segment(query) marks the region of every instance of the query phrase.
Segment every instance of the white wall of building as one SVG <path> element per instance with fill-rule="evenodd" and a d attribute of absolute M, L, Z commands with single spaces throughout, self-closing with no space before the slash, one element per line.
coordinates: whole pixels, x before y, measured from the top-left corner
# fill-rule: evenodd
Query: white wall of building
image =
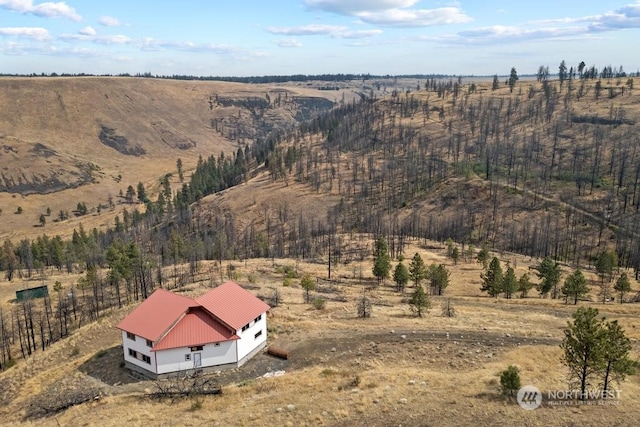
<path fill-rule="evenodd" d="M 127 332 L 123 331 L 122 332 L 123 352 L 125 361 L 129 362 L 144 369 L 152 372 L 156 372 L 156 362 L 154 352 L 151 351 L 151 347 L 148 346 L 145 338 L 136 335 L 134 340 L 127 337 Z M 132 357 L 129 353 L 129 348 L 141 355 L 145 355 L 150 357 L 150 363 L 147 363 L 137 358 Z"/>
<path fill-rule="evenodd" d="M 256 348 L 263 345 L 266 341 L 267 337 L 267 318 L 266 312 L 261 314 L 261 318 L 258 322 L 251 321 L 249 328 L 244 331 L 240 330 L 236 331 L 236 333 L 240 338 L 238 341 L 238 361 L 241 360 Z M 256 338 L 257 333 L 260 335 Z"/>
<path fill-rule="evenodd" d="M 156 355 L 158 367 L 158 374 L 189 370 L 194 368 L 194 353 L 200 353 L 203 368 L 212 366 L 236 363 L 236 340 L 218 343 L 219 345 L 212 343 L 204 345 L 202 350 L 192 351 L 190 347 L 170 349 L 157 351 Z M 190 360 L 186 360 L 185 355 L 189 355 Z"/>

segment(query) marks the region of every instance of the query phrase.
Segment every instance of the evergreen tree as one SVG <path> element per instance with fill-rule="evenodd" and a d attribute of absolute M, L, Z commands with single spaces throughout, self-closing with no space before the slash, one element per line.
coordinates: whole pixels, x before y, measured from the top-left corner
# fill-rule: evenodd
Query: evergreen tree
<path fill-rule="evenodd" d="M 374 265 L 372 270 L 374 275 L 378 280 L 380 282 L 389 277 L 391 269 L 391 259 L 387 243 L 384 238 L 380 237 L 376 242 L 376 246 L 374 254 Z"/>
<path fill-rule="evenodd" d="M 525 273 L 519 278 L 518 283 L 518 292 L 520 293 L 520 297 L 522 298 L 526 298 L 529 291 L 531 289 L 535 286 L 534 285 L 531 281 L 528 273 Z"/>
<path fill-rule="evenodd" d="M 605 251 L 598 255 L 595 265 L 596 270 L 601 279 L 601 286 L 600 295 L 602 299 L 602 303 L 606 303 L 609 298 L 610 290 L 610 283 L 613 277 L 613 272 L 618 263 L 618 258 L 616 252 L 612 251 L 611 252 Z"/>
<path fill-rule="evenodd" d="M 459 262 L 460 255 L 460 251 L 458 247 L 456 245 L 452 250 L 451 258 L 454 262 L 454 265 L 457 265 L 458 260 Z"/>
<path fill-rule="evenodd" d="M 509 365 L 508 368 L 500 373 L 500 379 L 501 391 L 503 395 L 507 395 L 512 396 L 521 388 L 521 382 L 519 374 L 519 369 L 513 365 Z"/>
<path fill-rule="evenodd" d="M 569 277 L 567 277 L 561 291 L 565 298 L 565 302 L 567 302 L 569 298 L 573 298 L 574 305 L 577 304 L 579 298 L 586 296 L 588 294 L 589 290 L 587 286 L 586 279 L 580 269 L 576 269 Z"/>
<path fill-rule="evenodd" d="M 545 257 L 537 268 L 538 271 L 537 276 L 541 281 L 538 286 L 538 290 L 541 296 L 546 297 L 551 291 L 553 299 L 557 297 L 557 285 L 560 280 L 560 267 L 558 263 L 554 261 L 549 257 Z"/>
<path fill-rule="evenodd" d="M 515 67 L 512 67 L 510 73 L 509 80 L 508 78 L 508 83 L 510 90 L 511 94 L 512 93 L 514 88 L 515 88 L 516 83 L 519 79 L 517 72 Z"/>
<path fill-rule="evenodd" d="M 496 297 L 502 292 L 503 274 L 500 262 L 497 257 L 493 257 L 486 271 L 480 275 L 483 282 L 481 289 L 482 292 L 487 292 L 489 296 Z"/>
<path fill-rule="evenodd" d="M 305 302 L 310 304 L 311 300 L 312 302 L 310 292 L 314 290 L 315 290 L 315 283 L 312 277 L 309 273 L 305 273 L 302 278 L 300 284 L 303 289 L 305 292 Z"/>
<path fill-rule="evenodd" d="M 449 279 L 450 273 L 443 264 L 437 264 L 433 263 L 428 267 L 426 277 L 429 281 L 431 289 L 432 294 L 438 295 L 442 295 L 444 289 L 448 287 L 449 283 Z"/>
<path fill-rule="evenodd" d="M 562 88 L 564 82 L 567 78 L 568 77 L 567 68 L 566 64 L 564 60 L 562 60 L 559 67 L 559 75 L 560 87 Z"/>
<path fill-rule="evenodd" d="M 488 250 L 484 247 L 480 249 L 480 250 L 476 256 L 476 259 L 478 263 L 482 264 L 483 269 L 487 269 L 489 263 L 490 257 Z"/>
<path fill-rule="evenodd" d="M 604 364 L 603 395 L 607 397 L 607 392 L 612 381 L 618 382 L 623 380 L 627 375 L 635 373 L 635 363 L 629 357 L 629 352 L 631 349 L 631 342 L 625 335 L 624 331 L 616 320 L 607 323 L 605 328 L 604 349 Z"/>
<path fill-rule="evenodd" d="M 627 275 L 624 271 L 617 280 L 614 286 L 614 290 L 620 293 L 619 300 L 622 305 L 625 293 L 631 291 L 631 285 Z"/>
<path fill-rule="evenodd" d="M 430 308 L 430 301 L 428 296 L 421 285 L 416 285 L 414 290 L 409 301 L 410 308 L 418 317 L 422 317 L 424 312 Z"/>
<path fill-rule="evenodd" d="M 421 256 L 417 253 L 415 253 L 410 263 L 409 268 L 409 274 L 411 279 L 414 283 L 416 287 L 419 286 L 421 281 L 426 278 L 427 274 L 427 269 Z"/>
<path fill-rule="evenodd" d="M 509 266 L 503 278 L 502 285 L 502 290 L 504 293 L 505 298 L 510 299 L 512 298 L 513 294 L 517 291 L 519 286 L 518 281 L 516 277 L 514 269 L 510 266 Z"/>
<path fill-rule="evenodd" d="M 565 337 L 561 345 L 563 352 L 562 360 L 569 369 L 569 380 L 571 388 L 578 387 L 581 392 L 580 400 L 585 400 L 587 396 L 586 392 L 589 387 L 595 387 L 601 376 L 605 362 L 604 354 L 606 334 L 605 333 L 604 318 L 598 318 L 598 310 L 590 307 L 580 307 L 573 315 L 573 322 L 568 322 L 568 328 L 564 331 Z"/>
<path fill-rule="evenodd" d="M 494 91 L 498 89 L 500 84 L 499 81 L 498 76 L 497 74 L 493 76 L 492 85 L 492 91 Z"/>
<path fill-rule="evenodd" d="M 143 183 L 139 182 L 137 186 L 137 196 L 139 201 L 143 203 L 145 203 L 149 200 Z"/>
<path fill-rule="evenodd" d="M 396 288 L 398 292 L 403 292 L 410 278 L 409 271 L 401 261 L 396 267 L 393 275 L 393 279 L 396 284 Z"/>

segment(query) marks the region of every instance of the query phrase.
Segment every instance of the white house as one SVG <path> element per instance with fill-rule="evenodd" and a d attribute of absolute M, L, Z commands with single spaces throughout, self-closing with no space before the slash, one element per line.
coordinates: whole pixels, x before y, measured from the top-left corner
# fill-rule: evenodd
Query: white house
<path fill-rule="evenodd" d="M 267 322 L 266 313 L 270 307 L 265 303 L 233 281 L 229 281 L 194 299 L 161 289 L 157 290 L 116 326 L 122 331 L 124 359 L 127 367 L 152 378 L 158 378 L 174 372 L 192 369 L 221 369 L 240 366 L 265 347 L 267 338 Z"/>

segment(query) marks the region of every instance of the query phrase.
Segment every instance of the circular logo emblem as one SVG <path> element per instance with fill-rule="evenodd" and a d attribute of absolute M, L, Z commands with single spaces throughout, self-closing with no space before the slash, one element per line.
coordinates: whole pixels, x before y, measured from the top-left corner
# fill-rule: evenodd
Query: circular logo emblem
<path fill-rule="evenodd" d="M 537 408 L 541 405 L 542 401 L 542 394 L 538 388 L 532 385 L 526 385 L 519 389 L 517 396 L 517 401 L 520 406 L 521 407 L 526 410 L 533 410 Z"/>

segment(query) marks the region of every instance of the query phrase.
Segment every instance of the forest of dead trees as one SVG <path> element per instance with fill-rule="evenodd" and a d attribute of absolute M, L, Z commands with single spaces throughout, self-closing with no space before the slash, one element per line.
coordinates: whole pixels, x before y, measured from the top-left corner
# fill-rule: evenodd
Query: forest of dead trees
<path fill-rule="evenodd" d="M 512 93 L 506 85 L 467 83 L 452 79 L 427 79 L 422 86 L 380 98 L 369 96 L 343 105 L 289 133 L 257 141 L 231 154 L 203 158 L 179 191 L 172 192 L 166 177 L 159 177 L 161 193 L 149 196 L 138 184 L 138 196 L 146 209 L 124 209 L 107 231 L 77 229 L 70 240 L 45 235 L 33 240 L 5 241 L 0 248 L 0 267 L 7 279 L 30 278 L 49 269 L 71 273 L 83 271 L 82 279 L 68 289 L 58 285 L 50 298 L 19 303 L 0 313 L 0 350 L 3 367 L 14 357 L 16 349 L 25 357 L 67 335 L 71 329 L 98 318 L 106 310 L 147 297 L 156 287 L 178 287 L 195 277 L 201 260 L 247 259 L 257 257 L 331 260 L 338 264 L 371 256 L 373 235 L 386 238 L 393 258 L 401 253 L 408 239 L 452 240 L 458 243 L 515 252 L 538 258 L 548 257 L 577 266 L 593 263 L 601 253 L 614 250 L 621 266 L 640 270 L 640 153 L 637 126 L 639 111 L 633 78 L 588 73 L 569 75 L 562 81 L 545 78 L 518 82 Z M 275 181 L 304 183 L 317 192 L 340 195 L 340 202 L 328 208 L 326 214 L 307 215 L 291 210 L 286 203 L 265 211 L 262 220 L 240 227 L 239 213 L 201 204 L 203 197 L 237 185 L 244 185 L 263 170 Z M 131 185 L 127 200 L 131 203 L 136 192 Z M 170 282 L 164 275 L 173 268 Z"/>

